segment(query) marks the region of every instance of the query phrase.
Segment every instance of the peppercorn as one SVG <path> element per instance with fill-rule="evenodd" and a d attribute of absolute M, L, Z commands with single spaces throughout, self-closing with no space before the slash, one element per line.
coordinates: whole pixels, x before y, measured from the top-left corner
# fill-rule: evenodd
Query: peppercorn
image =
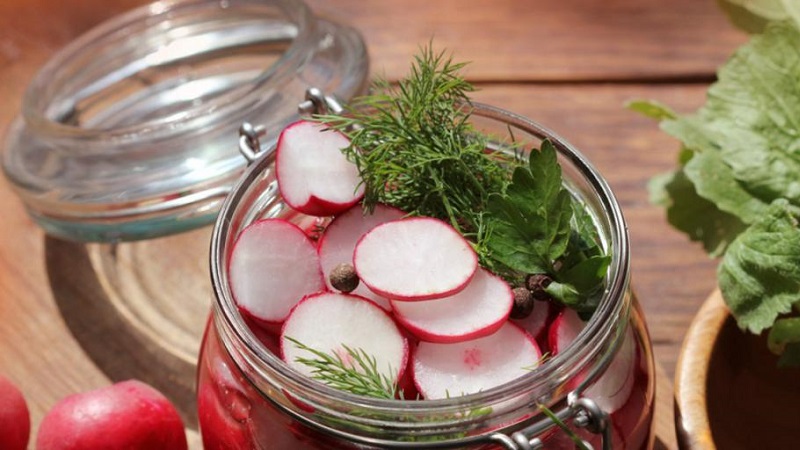
<path fill-rule="evenodd" d="M 530 291 L 535 300 L 544 301 L 552 300 L 552 296 L 545 290 L 553 281 L 552 277 L 546 274 L 531 274 L 526 279 L 526 286 Z"/>
<path fill-rule="evenodd" d="M 336 266 L 331 272 L 329 276 L 329 280 L 332 287 L 344 293 L 349 293 L 356 289 L 359 284 L 360 280 L 352 264 L 343 263 Z"/>
<path fill-rule="evenodd" d="M 525 287 L 518 287 L 512 290 L 514 297 L 514 302 L 511 310 L 510 317 L 513 319 L 523 319 L 529 316 L 532 312 L 534 308 L 534 299 L 530 290 Z"/>

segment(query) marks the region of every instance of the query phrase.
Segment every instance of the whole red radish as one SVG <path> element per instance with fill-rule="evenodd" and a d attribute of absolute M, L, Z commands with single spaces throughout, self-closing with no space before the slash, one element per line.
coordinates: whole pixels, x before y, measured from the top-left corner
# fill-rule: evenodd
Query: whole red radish
<path fill-rule="evenodd" d="M 133 379 L 95 390 L 68 396 L 53 407 L 41 422 L 36 443 L 36 450 L 184 450 L 188 448 L 184 427 L 177 410 L 165 396 L 147 384 Z"/>
<path fill-rule="evenodd" d="M 0 448 L 6 450 L 26 450 L 30 432 L 30 416 L 26 401 L 20 390 L 9 380 L 0 375 Z"/>

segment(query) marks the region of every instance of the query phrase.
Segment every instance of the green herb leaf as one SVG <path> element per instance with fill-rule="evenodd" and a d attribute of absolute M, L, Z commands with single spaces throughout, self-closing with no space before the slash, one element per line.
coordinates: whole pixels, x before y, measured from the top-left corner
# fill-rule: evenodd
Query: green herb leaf
<path fill-rule="evenodd" d="M 397 393 L 396 382 L 385 375 L 378 369 L 375 357 L 371 356 L 361 349 L 355 349 L 342 345 L 350 359 L 346 363 L 339 354 L 330 355 L 317 349 L 311 348 L 291 337 L 286 338 L 300 349 L 311 353 L 314 358 L 307 358 L 297 357 L 296 361 L 313 369 L 311 377 L 334 388 L 360 395 L 377 398 L 394 399 Z M 388 367 L 388 372 L 393 373 L 392 369 Z"/>
<path fill-rule="evenodd" d="M 739 326 L 757 334 L 772 326 L 778 316 L 790 312 L 793 304 L 800 302 L 800 230 L 796 216 L 785 199 L 779 199 L 772 204 L 765 216 L 742 233 L 729 247 L 718 270 L 718 277 L 723 295 Z"/>
<path fill-rule="evenodd" d="M 493 231 L 492 238 L 487 244 L 493 258 L 514 269 L 526 273 L 554 273 L 552 263 L 563 254 L 569 241 L 571 216 L 572 212 L 570 195 L 562 185 L 561 169 L 557 162 L 556 151 L 549 141 L 544 141 L 540 151 L 531 151 L 528 167 L 519 167 L 513 172 L 512 182 L 506 190 L 505 194 L 492 194 L 489 199 L 490 224 Z"/>

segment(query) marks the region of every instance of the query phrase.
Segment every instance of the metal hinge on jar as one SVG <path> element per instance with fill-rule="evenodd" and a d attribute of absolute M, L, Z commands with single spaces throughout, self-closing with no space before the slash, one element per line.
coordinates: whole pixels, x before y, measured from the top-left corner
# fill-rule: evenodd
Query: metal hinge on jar
<path fill-rule="evenodd" d="M 334 98 L 326 95 L 319 89 L 315 87 L 306 89 L 305 100 L 298 105 L 298 111 L 301 115 L 324 114 L 330 113 L 337 114 L 341 113 L 344 109 L 340 102 Z M 239 129 L 239 151 L 245 158 L 249 164 L 254 162 L 262 152 L 260 139 L 266 135 L 266 128 L 262 125 L 254 125 L 249 122 L 244 122 Z"/>
<path fill-rule="evenodd" d="M 575 390 L 567 396 L 567 407 L 555 414 L 558 420 L 562 422 L 571 418 L 575 426 L 601 436 L 601 450 L 612 450 L 611 430 L 608 414 L 600 408 L 595 401 L 586 397 L 581 397 Z M 489 436 L 490 440 L 503 446 L 508 450 L 537 450 L 546 448 L 541 439 L 537 437 L 550 428 L 558 425 L 552 420 L 547 418 L 525 428 L 510 435 L 495 433 Z M 595 450 L 590 443 L 583 441 L 583 446 L 590 450 Z"/>

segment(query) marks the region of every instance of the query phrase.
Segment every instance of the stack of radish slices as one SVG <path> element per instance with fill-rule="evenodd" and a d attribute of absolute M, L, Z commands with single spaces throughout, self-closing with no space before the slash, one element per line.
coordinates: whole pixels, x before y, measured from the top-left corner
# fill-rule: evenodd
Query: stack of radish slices
<path fill-rule="evenodd" d="M 278 183 L 284 201 L 297 212 L 322 217 L 333 217 L 316 241 L 300 227 L 281 219 L 265 219 L 252 223 L 239 234 L 230 257 L 229 276 L 232 292 L 238 306 L 248 320 L 263 329 L 281 330 L 276 345 L 286 363 L 300 372 L 311 376 L 311 368 L 297 360 L 315 356 L 295 343 L 348 361 L 348 349 L 356 349 L 374 357 L 380 374 L 402 386 L 414 386 L 421 398 L 436 399 L 484 391 L 526 374 L 540 362 L 542 353 L 537 342 L 555 315 L 544 301 L 532 316 L 515 322 L 508 319 L 515 297 L 507 282 L 479 266 L 477 257 L 470 243 L 447 223 L 430 217 L 406 217 L 403 211 L 380 204 L 368 215 L 360 203 L 363 191 L 357 169 L 341 152 L 349 143 L 346 137 L 312 122 L 300 121 L 285 129 L 278 141 L 276 167 Z"/>

